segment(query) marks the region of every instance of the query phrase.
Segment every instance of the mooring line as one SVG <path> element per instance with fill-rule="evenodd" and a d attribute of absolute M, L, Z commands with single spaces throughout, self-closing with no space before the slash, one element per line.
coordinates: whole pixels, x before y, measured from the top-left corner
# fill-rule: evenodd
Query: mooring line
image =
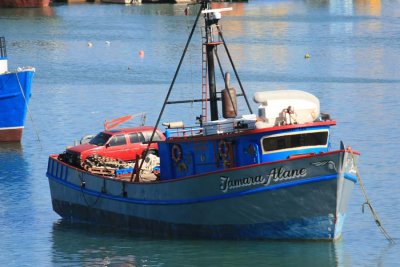
<path fill-rule="evenodd" d="M 95 207 L 102 194 L 102 192 L 99 192 L 99 193 L 96 197 L 95 201 L 91 204 L 89 204 L 88 199 L 87 201 L 86 196 L 84 190 L 86 183 L 83 179 L 83 173 L 79 171 L 78 176 L 81 182 L 81 192 L 84 200 L 88 208 L 92 208 Z"/>
<path fill-rule="evenodd" d="M 372 206 L 371 202 L 370 202 L 368 197 L 359 172 L 358 166 L 357 166 L 355 158 L 353 151 L 349 150 L 349 152 L 352 156 L 353 162 L 356 169 L 356 176 L 361 188 L 363 194 L 365 199 L 365 201 L 362 205 L 362 211 L 364 214 L 364 208 L 366 204 L 369 208 L 376 224 L 380 230 L 381 232 L 385 237 L 391 244 L 395 244 L 396 243 L 394 240 L 388 233 L 384 228 L 381 222 Z"/>
<path fill-rule="evenodd" d="M 41 150 L 43 149 L 39 135 L 38 131 L 33 120 L 32 114 L 30 110 L 29 106 L 27 102 L 26 97 L 21 84 L 18 76 L 18 72 L 15 73 L 20 89 L 21 93 L 24 99 L 24 102 L 26 107 L 31 121 L 37 137 L 37 139 L 39 142 Z"/>

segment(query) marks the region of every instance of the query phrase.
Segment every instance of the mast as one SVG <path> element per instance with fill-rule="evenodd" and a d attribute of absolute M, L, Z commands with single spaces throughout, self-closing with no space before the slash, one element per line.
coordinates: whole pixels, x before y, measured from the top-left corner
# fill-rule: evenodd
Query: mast
<path fill-rule="evenodd" d="M 218 107 L 217 96 L 215 75 L 214 56 L 214 49 L 216 44 L 213 39 L 212 30 L 212 26 L 218 22 L 214 17 L 213 13 L 205 13 L 204 15 L 205 23 L 206 43 L 205 42 L 206 50 L 207 62 L 208 76 L 210 109 L 211 120 L 218 120 Z M 209 10 L 211 5 L 210 1 L 206 1 L 203 3 L 203 7 L 205 10 Z"/>
<path fill-rule="evenodd" d="M 216 91 L 214 57 L 215 45 L 224 44 L 225 49 L 228 51 L 218 24 L 218 22 L 221 17 L 221 12 L 233 10 L 230 8 L 211 9 L 211 0 L 199 0 L 201 7 L 198 12 L 181 57 L 173 78 L 166 96 L 162 107 L 148 143 L 145 156 L 147 156 L 150 146 L 153 142 L 156 130 L 159 124 L 164 111 L 167 104 L 182 103 L 189 103 L 201 101 L 205 99 L 198 100 L 182 101 L 169 101 L 169 98 L 188 48 L 197 24 L 201 14 L 204 14 L 206 33 L 206 39 L 204 44 L 206 47 L 207 67 L 208 69 L 210 98 L 211 120 L 218 120 L 218 109 L 217 102 L 218 100 Z M 218 35 L 221 37 L 222 41 L 213 41 L 212 28 L 215 24 L 218 31 Z M 136 178 L 133 171 L 130 181 L 137 181 L 144 161 L 142 161 L 136 172 Z M 237 73 L 230 56 L 229 57 L 233 68 L 234 68 L 237 79 L 238 77 Z M 243 94 L 247 101 L 242 85 L 241 87 Z M 252 114 L 251 109 L 248 103 L 249 110 Z M 240 80 L 239 82 L 241 86 Z"/>
<path fill-rule="evenodd" d="M 206 48 L 207 65 L 208 73 L 209 98 L 210 104 L 210 113 L 212 121 L 218 120 L 218 99 L 217 95 L 215 75 L 214 54 L 217 56 L 218 63 L 220 64 L 216 48 L 217 45 L 223 44 L 231 64 L 241 88 L 243 96 L 244 96 L 250 112 L 252 113 L 252 111 L 246 95 L 244 91 L 235 67 L 222 35 L 222 32 L 218 23 L 221 18 L 221 12 L 229 11 L 233 10 L 230 8 L 211 9 L 211 0 L 202 0 L 202 6 L 205 22 L 205 43 L 203 44 Z M 218 40 L 214 40 L 213 28 L 216 28 L 216 32 L 219 37 Z M 220 67 L 222 72 L 221 64 Z"/>

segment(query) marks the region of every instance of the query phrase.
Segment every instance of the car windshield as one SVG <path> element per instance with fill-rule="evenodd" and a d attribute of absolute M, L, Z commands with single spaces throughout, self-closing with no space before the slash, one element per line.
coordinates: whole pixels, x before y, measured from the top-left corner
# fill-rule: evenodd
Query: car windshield
<path fill-rule="evenodd" d="M 89 143 L 94 145 L 101 146 L 105 145 L 105 144 L 110 138 L 111 136 L 112 135 L 101 132 L 95 136 Z"/>

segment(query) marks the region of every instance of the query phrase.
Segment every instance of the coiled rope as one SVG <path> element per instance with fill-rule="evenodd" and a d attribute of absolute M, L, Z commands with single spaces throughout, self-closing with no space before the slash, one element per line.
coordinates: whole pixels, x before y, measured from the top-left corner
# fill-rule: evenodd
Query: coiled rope
<path fill-rule="evenodd" d="M 385 237 L 391 244 L 395 244 L 396 243 L 394 240 L 388 233 L 384 228 L 381 222 L 372 206 L 371 202 L 370 202 L 361 178 L 357 164 L 353 164 L 355 165 L 356 171 L 356 176 L 360 186 L 365 199 L 365 201 L 362 205 L 362 211 L 364 214 L 364 209 L 366 205 L 368 206 L 370 210 L 376 224 L 380 230 L 381 232 Z M 350 150 L 348 151 L 351 155 L 354 163 L 356 162 L 355 159 L 354 152 Z"/>

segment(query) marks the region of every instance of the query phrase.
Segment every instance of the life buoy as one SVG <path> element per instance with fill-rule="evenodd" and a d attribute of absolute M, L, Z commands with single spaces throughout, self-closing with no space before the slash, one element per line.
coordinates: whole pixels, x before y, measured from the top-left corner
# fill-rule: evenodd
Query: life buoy
<path fill-rule="evenodd" d="M 229 146 L 227 144 L 224 140 L 221 140 L 218 145 L 218 153 L 220 158 L 222 159 L 226 159 L 228 156 L 229 150 Z"/>
<path fill-rule="evenodd" d="M 180 145 L 176 144 L 175 143 L 172 147 L 171 152 L 171 157 L 174 162 L 178 162 L 182 160 L 182 150 Z"/>

